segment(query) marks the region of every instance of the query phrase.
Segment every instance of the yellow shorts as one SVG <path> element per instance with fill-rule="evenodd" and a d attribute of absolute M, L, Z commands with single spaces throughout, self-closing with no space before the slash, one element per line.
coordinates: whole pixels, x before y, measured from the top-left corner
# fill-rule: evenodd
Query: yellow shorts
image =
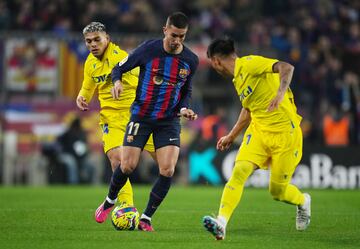
<path fill-rule="evenodd" d="M 268 169 L 269 165 L 271 168 L 271 174 L 287 177 L 291 177 L 302 156 L 302 132 L 300 127 L 293 128 L 287 132 L 266 132 L 257 130 L 254 125 L 250 125 L 246 131 L 241 145 L 237 154 L 236 161 L 249 161 L 255 164 L 262 169 Z"/>
<path fill-rule="evenodd" d="M 100 126 L 102 130 L 102 137 L 104 152 L 107 153 L 111 149 L 122 146 L 125 132 L 126 130 L 126 126 L 130 118 L 130 112 L 127 110 L 120 110 L 116 111 L 108 111 L 106 112 L 102 111 L 100 115 Z M 150 152 L 155 152 L 155 148 L 153 142 L 153 138 L 151 134 L 144 148 L 146 150 Z"/>

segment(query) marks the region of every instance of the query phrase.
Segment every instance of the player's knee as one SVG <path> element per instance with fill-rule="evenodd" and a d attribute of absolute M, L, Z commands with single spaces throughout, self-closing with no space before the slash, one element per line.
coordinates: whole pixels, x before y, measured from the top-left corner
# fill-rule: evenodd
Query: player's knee
<path fill-rule="evenodd" d="M 134 171 L 135 167 L 124 166 L 122 165 L 120 166 L 121 168 L 121 170 L 124 174 L 129 175 Z"/>
<path fill-rule="evenodd" d="M 245 161 L 237 161 L 234 166 L 231 178 L 233 180 L 239 181 L 240 184 L 245 184 L 246 181 L 251 174 L 254 170 L 254 166 L 251 162 Z"/>
<path fill-rule="evenodd" d="M 284 196 L 287 185 L 288 184 L 282 183 L 270 182 L 269 187 L 269 191 L 272 196 L 274 200 L 280 201 L 284 200 Z"/>
<path fill-rule="evenodd" d="M 160 168 L 159 171 L 160 175 L 166 176 L 167 177 L 171 177 L 173 176 L 175 171 L 174 167 L 170 167 L 166 168 Z"/>
<path fill-rule="evenodd" d="M 107 154 L 109 160 L 112 168 L 113 173 L 117 167 L 121 164 L 121 158 L 119 153 L 115 153 L 115 151 L 109 151 Z"/>
<path fill-rule="evenodd" d="M 114 172 L 116 168 L 120 165 L 120 161 L 116 160 L 114 160 L 110 159 L 111 167 L 113 172 Z"/>
<path fill-rule="evenodd" d="M 128 174 L 128 175 L 132 173 L 136 168 L 139 160 L 136 156 L 126 156 L 126 155 L 122 157 L 121 162 L 121 169 L 124 174 Z"/>
<path fill-rule="evenodd" d="M 135 169 L 137 165 L 137 161 L 133 160 L 130 159 L 132 158 L 125 158 L 127 159 L 123 159 L 121 165 L 121 169 L 124 174 L 130 175 Z"/>

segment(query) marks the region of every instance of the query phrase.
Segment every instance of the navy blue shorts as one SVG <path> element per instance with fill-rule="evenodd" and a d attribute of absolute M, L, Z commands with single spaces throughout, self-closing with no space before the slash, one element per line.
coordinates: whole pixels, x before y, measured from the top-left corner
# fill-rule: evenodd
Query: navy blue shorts
<path fill-rule="evenodd" d="M 124 146 L 138 147 L 143 149 L 151 133 L 153 134 L 154 145 L 156 149 L 169 145 L 174 145 L 180 147 L 180 134 L 181 128 L 180 123 L 178 118 L 163 120 L 142 120 L 135 118 L 131 117 L 129 122 L 128 122 L 124 138 L 123 145 Z"/>

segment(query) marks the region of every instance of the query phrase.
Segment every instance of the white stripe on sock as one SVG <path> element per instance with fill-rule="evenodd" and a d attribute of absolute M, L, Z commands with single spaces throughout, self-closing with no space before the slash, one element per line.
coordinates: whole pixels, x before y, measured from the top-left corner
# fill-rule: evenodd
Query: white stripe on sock
<path fill-rule="evenodd" d="M 150 221 L 151 221 L 151 217 L 146 216 L 148 215 L 142 214 L 140 218 L 141 219 L 146 219 Z"/>
<path fill-rule="evenodd" d="M 106 201 L 110 203 L 111 204 L 115 204 L 117 200 L 117 197 L 115 200 L 111 200 L 107 195 L 106 200 Z"/>

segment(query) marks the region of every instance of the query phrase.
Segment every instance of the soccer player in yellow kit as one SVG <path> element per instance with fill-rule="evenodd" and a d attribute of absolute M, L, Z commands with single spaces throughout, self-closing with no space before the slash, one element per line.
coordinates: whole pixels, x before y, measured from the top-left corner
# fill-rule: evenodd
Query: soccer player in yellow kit
<path fill-rule="evenodd" d="M 292 77 L 294 67 L 288 63 L 255 55 L 237 57 L 234 46 L 234 41 L 227 39 L 217 39 L 209 45 L 207 53 L 213 67 L 220 75 L 233 77 L 233 82 L 243 107 L 236 123 L 229 134 L 219 139 L 217 149 L 221 151 L 228 149 L 234 140 L 246 126 L 247 128 L 237 155 L 231 177 L 224 188 L 217 217 L 205 216 L 203 219 L 204 227 L 219 240 L 225 239 L 225 228 L 234 210 L 240 201 L 246 179 L 257 169 L 270 169 L 269 191 L 274 199 L 297 206 L 296 229 L 301 231 L 306 229 L 310 222 L 310 209 L 311 199 L 309 194 L 300 192 L 298 188 L 290 183 L 293 174 L 302 156 L 302 134 L 300 126 L 301 118 L 296 112 L 293 95 L 289 87 Z"/>
<path fill-rule="evenodd" d="M 86 60 L 84 68 L 84 78 L 81 89 L 76 100 L 77 105 L 80 110 L 84 111 L 88 111 L 88 104 L 91 100 L 96 89 L 101 107 L 100 114 L 100 125 L 103 134 L 102 138 L 104 147 L 104 151 L 109 159 L 113 170 L 117 168 L 121 162 L 122 145 L 127 123 L 130 117 L 130 107 L 135 97 L 135 93 L 138 82 L 139 68 L 135 68 L 131 71 L 125 74 L 123 78 L 123 91 L 119 99 L 113 99 L 111 93 L 113 86 L 111 79 L 111 70 L 118 63 L 127 59 L 128 53 L 120 49 L 116 44 L 112 43 L 104 25 L 99 22 L 92 22 L 83 29 L 83 33 L 86 46 L 90 52 Z M 122 204 L 133 205 L 133 194 L 131 185 L 128 180 L 119 193 L 117 200 Z M 155 151 L 151 136 L 145 147 L 152 155 Z M 103 222 L 95 217 L 97 222 Z"/>

